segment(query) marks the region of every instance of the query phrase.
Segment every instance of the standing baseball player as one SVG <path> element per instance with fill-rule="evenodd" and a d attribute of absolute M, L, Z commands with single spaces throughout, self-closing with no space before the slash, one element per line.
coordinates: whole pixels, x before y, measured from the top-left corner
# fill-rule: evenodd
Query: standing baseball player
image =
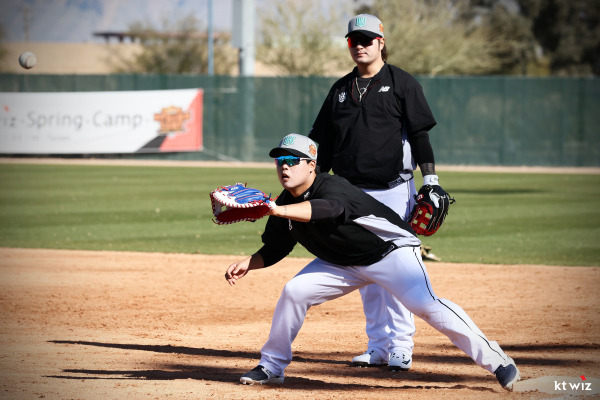
<path fill-rule="evenodd" d="M 228 267 L 224 277 L 233 286 L 251 270 L 267 267 L 280 261 L 299 243 L 317 257 L 286 284 L 275 309 L 269 338 L 262 348 L 259 365 L 241 377 L 240 382 L 244 384 L 268 384 L 283 383 L 285 369 L 292 360 L 292 343 L 303 323 L 309 307 L 340 297 L 368 284 L 377 283 L 401 301 L 408 309 L 445 335 L 480 366 L 495 374 L 501 386 L 511 391 L 513 383 L 521 378 L 513 360 L 505 354 L 497 343 L 489 340 L 485 336 L 462 309 L 448 300 L 438 298 L 434 293 L 419 251 L 420 242 L 409 225 L 395 212 L 342 177 L 316 171 L 317 146 L 306 136 L 291 134 L 283 138 L 278 147 L 272 149 L 269 155 L 275 159 L 278 179 L 284 189 L 272 209 L 262 237 L 263 247 L 251 256 Z"/>
<path fill-rule="evenodd" d="M 435 169 L 434 154 L 429 139 L 428 132 L 436 123 L 419 83 L 407 72 L 386 63 L 387 53 L 382 22 L 374 15 L 363 14 L 353 17 L 349 22 L 347 35 L 349 51 L 356 67 L 332 86 L 308 136 L 319 144 L 319 156 L 317 163 L 323 172 L 331 171 L 345 178 L 397 212 L 404 220 L 408 220 L 413 207 L 416 190 L 413 175 L 416 160 L 423 176 L 423 187 L 434 184 L 439 193 L 445 193 L 439 185 Z M 366 321 L 366 331 L 368 338 L 367 351 L 353 359 L 353 365 L 363 366 L 388 365 L 391 370 L 408 371 L 412 365 L 413 339 L 415 328 L 413 316 L 402 304 L 379 285 L 373 284 L 360 289 Z"/>

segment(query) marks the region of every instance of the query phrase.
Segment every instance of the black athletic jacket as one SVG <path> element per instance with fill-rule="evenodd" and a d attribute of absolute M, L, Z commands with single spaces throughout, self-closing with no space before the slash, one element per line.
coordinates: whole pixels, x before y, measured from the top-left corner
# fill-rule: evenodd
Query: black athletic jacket
<path fill-rule="evenodd" d="M 318 158 L 317 162 L 323 173 L 332 169 L 335 174 L 345 177 L 352 183 L 362 188 L 390 188 L 389 183 L 397 179 L 406 167 L 403 163 L 402 140 L 402 132 L 404 126 L 411 146 L 415 147 L 413 140 L 418 133 L 425 134 L 426 144 L 430 147 L 427 132 L 437 124 L 426 100 L 421 86 L 413 76 L 399 68 L 386 63 L 373 78 L 363 99 L 359 102 L 355 79 L 357 75 L 357 68 L 334 84 L 325 100 L 308 136 L 319 144 Z M 430 160 L 416 160 L 420 162 L 434 162 L 432 151 Z"/>
<path fill-rule="evenodd" d="M 287 190 L 283 191 L 276 201 L 278 205 L 294 204 L 313 199 L 335 200 L 343 205 L 343 213 L 337 217 L 311 221 L 306 223 L 273 216 L 269 217 L 262 238 L 264 245 L 258 252 L 262 255 L 266 267 L 275 263 L 289 254 L 298 242 L 315 256 L 331 263 L 343 266 L 351 266 L 370 265 L 380 260 L 398 247 L 419 246 L 420 242 L 409 225 L 400 218 L 395 212 L 343 178 L 338 176 L 322 173 L 317 175 L 313 184 L 305 193 L 295 199 Z"/>

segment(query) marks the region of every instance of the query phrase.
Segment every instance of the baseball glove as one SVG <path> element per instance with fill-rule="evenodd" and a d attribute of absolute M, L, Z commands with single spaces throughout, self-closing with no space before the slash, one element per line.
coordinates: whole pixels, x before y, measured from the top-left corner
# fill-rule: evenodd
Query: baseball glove
<path fill-rule="evenodd" d="M 265 216 L 269 211 L 275 207 L 275 202 L 267 195 L 263 192 L 257 189 L 246 187 L 246 185 L 241 183 L 237 183 L 234 185 L 220 187 L 210 193 L 212 209 L 214 217 L 213 221 L 218 225 L 230 224 L 242 221 L 248 221 L 253 222 Z"/>
<path fill-rule="evenodd" d="M 415 197 L 416 203 L 412 211 L 410 219 L 410 224 L 416 234 L 420 235 L 429 236 L 433 235 L 441 226 L 445 219 L 448 213 L 449 205 L 455 202 L 439 185 L 424 185 Z"/>

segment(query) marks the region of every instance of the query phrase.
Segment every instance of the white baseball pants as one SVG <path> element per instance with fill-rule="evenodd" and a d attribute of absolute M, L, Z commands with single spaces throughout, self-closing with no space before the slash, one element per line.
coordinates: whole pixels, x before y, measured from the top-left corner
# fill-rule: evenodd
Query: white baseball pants
<path fill-rule="evenodd" d="M 492 373 L 502 364 L 507 363 L 509 359 L 496 342 L 488 340 L 476 325 L 461 308 L 448 300 L 438 298 L 433 291 L 418 247 L 404 247 L 394 251 L 380 261 L 369 266 L 343 267 L 326 262 L 318 258 L 311 262 L 286 284 L 275 309 L 269 338 L 261 350 L 261 364 L 275 374 L 283 376 L 285 369 L 292 360 L 292 343 L 301 328 L 307 312 L 310 307 L 342 296 L 370 283 L 377 283 L 393 294 L 413 313 L 447 336 L 454 344 L 468 355 L 479 365 Z"/>
<path fill-rule="evenodd" d="M 412 355 L 414 345 L 413 338 L 416 330 L 413 315 L 393 296 L 381 286 L 377 284 L 370 284 L 359 289 L 363 305 L 363 309 L 366 319 L 366 331 L 368 338 L 368 349 L 376 350 L 384 360 L 388 360 L 391 353 L 398 351 Z M 416 188 L 413 179 L 391 189 L 380 190 L 364 189 L 364 191 L 392 209 L 406 221 L 415 203 Z"/>

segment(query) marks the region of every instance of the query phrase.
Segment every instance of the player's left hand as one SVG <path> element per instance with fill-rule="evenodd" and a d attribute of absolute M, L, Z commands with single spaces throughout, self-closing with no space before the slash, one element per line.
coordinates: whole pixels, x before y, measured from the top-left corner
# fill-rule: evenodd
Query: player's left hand
<path fill-rule="evenodd" d="M 257 189 L 246 187 L 246 185 L 241 183 L 236 183 L 235 185 L 221 186 L 210 193 L 211 204 L 214 218 L 214 222 L 221 225 L 226 224 L 230 224 L 242 221 L 247 221 L 254 222 L 270 213 L 275 205 L 275 201 L 263 192 Z"/>
<path fill-rule="evenodd" d="M 422 186 L 418 193 L 415 197 L 416 203 L 412 211 L 409 222 L 416 234 L 427 236 L 433 235 L 441 226 L 445 219 L 448 213 L 449 205 L 456 201 L 438 184 L 427 184 Z"/>

